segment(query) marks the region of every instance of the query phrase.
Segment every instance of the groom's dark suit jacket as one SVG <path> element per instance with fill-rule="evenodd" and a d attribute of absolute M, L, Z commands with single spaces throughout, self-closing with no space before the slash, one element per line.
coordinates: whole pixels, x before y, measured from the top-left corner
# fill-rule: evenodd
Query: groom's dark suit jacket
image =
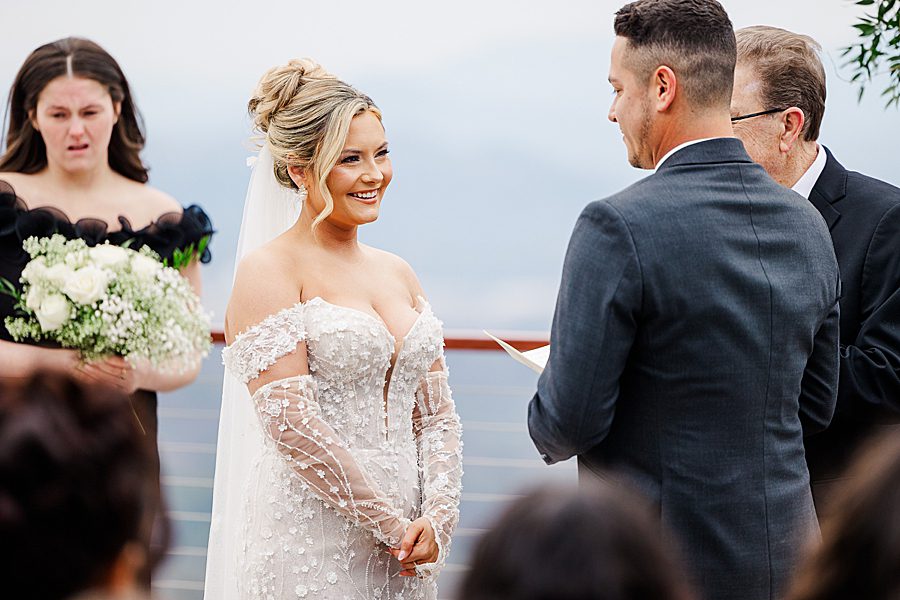
<path fill-rule="evenodd" d="M 734 138 L 720 138 L 694 144 L 676 152 L 653 174 L 612 197 L 589 204 L 578 219 L 567 253 L 551 336 L 551 355 L 529 408 L 529 433 L 548 464 L 578 455 L 580 474 L 619 472 L 651 500 L 668 531 L 673 532 L 695 583 L 707 600 L 770 599 L 783 590 L 799 548 L 817 528 L 804 456 L 803 435 L 827 427 L 834 409 L 838 368 L 839 273 L 829 233 L 819 213 L 799 195 L 775 183 Z"/>
<path fill-rule="evenodd" d="M 851 456 L 868 437 L 881 431 L 893 430 L 900 436 L 900 189 L 878 180 L 845 169 L 826 148 L 827 162 L 810 195 L 810 201 L 824 217 L 829 226 L 842 278 L 840 333 L 841 356 L 838 400 L 835 414 L 829 429 L 806 439 L 807 460 L 817 505 L 824 503 Z"/>

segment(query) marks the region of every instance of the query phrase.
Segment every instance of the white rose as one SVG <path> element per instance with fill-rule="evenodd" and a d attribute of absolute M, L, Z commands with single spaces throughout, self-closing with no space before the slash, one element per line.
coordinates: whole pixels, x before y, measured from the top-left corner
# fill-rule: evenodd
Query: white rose
<path fill-rule="evenodd" d="M 45 258 L 41 256 L 31 260 L 22 271 L 22 278 L 30 282 L 34 282 L 45 276 L 47 270 Z"/>
<path fill-rule="evenodd" d="M 64 283 L 62 290 L 67 296 L 77 303 L 87 305 L 93 303 L 101 297 L 106 290 L 109 280 L 107 273 L 91 265 L 75 270 Z"/>
<path fill-rule="evenodd" d="M 74 271 L 68 266 L 62 263 L 59 263 L 46 269 L 43 274 L 44 279 L 45 279 L 53 285 L 61 289 L 71 277 Z"/>
<path fill-rule="evenodd" d="M 159 271 L 162 267 L 160 263 L 153 259 L 143 254 L 137 254 L 132 257 L 131 267 L 133 273 L 142 278 L 148 279 L 156 276 Z"/>
<path fill-rule="evenodd" d="M 26 296 L 26 305 L 31 311 L 36 311 L 41 304 L 44 298 L 44 294 L 38 286 L 31 286 Z"/>
<path fill-rule="evenodd" d="M 50 294 L 43 299 L 35 312 L 42 330 L 44 332 L 56 330 L 69 320 L 71 313 L 71 309 L 69 303 L 63 295 L 59 294 Z"/>
<path fill-rule="evenodd" d="M 107 268 L 115 268 L 120 266 L 128 260 L 128 251 L 121 247 L 108 244 L 104 244 L 93 247 L 89 251 L 90 257 L 97 266 Z"/>

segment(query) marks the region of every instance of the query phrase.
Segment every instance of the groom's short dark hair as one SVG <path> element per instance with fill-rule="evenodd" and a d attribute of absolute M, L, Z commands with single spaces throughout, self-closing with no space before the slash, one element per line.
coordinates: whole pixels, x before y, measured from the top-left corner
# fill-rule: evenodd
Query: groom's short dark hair
<path fill-rule="evenodd" d="M 657 67 L 664 65 L 672 68 L 690 103 L 700 107 L 729 107 L 731 99 L 736 58 L 736 46 L 733 26 L 723 7 L 715 0 L 637 0 L 624 6 L 616 13 L 614 28 L 616 35 L 627 39 L 629 51 L 628 67 L 640 77 L 648 77 Z"/>

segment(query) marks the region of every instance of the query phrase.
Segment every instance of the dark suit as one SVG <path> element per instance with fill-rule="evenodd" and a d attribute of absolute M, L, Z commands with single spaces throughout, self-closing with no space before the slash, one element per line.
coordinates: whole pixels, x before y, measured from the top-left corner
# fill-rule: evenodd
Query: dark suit
<path fill-rule="evenodd" d="M 578 219 L 568 250 L 551 334 L 551 355 L 529 408 L 528 427 L 535 444 L 548 464 L 578 455 L 580 474 L 610 470 L 625 476 L 654 503 L 665 526 L 674 533 L 695 584 L 708 600 L 775 598 L 782 591 L 803 541 L 817 530 L 803 446 L 802 434 L 826 428 L 834 410 L 838 362 L 839 274 L 830 238 L 823 219 L 802 197 L 776 184 L 747 154 L 737 138 L 721 138 L 694 144 L 675 153 L 653 174 L 612 197 L 589 204 Z"/>
<path fill-rule="evenodd" d="M 827 149 L 827 162 L 810 195 L 810 201 L 823 215 L 830 229 L 843 283 L 840 324 L 840 375 L 837 407 L 829 429 L 806 439 L 807 460 L 817 505 L 823 504 L 854 451 L 873 433 L 890 429 L 900 433 L 900 189 L 875 179 L 844 169 Z"/>

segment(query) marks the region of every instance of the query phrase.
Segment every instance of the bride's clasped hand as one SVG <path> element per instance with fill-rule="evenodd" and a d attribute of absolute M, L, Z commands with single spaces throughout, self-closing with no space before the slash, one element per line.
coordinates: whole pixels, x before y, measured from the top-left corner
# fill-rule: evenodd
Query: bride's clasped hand
<path fill-rule="evenodd" d="M 420 564 L 435 563 L 438 559 L 440 549 L 436 542 L 435 533 L 427 518 L 419 518 L 412 522 L 404 535 L 399 548 L 389 548 L 388 552 L 402 564 L 403 570 L 399 575 L 406 576 L 416 576 L 415 567 Z"/>

